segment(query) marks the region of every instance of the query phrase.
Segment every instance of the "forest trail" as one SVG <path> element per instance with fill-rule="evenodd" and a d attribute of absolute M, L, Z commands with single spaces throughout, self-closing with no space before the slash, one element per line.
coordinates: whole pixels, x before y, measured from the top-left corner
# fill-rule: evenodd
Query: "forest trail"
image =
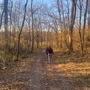
<path fill-rule="evenodd" d="M 21 64 L 18 65 L 18 67 L 15 67 L 15 72 L 14 69 L 8 69 L 12 71 L 9 71 L 9 73 L 4 73 L 2 74 L 1 72 L 0 77 L 0 90 L 90 90 L 89 88 L 78 87 L 77 82 L 75 85 L 75 78 L 72 77 L 67 75 L 65 71 L 65 74 L 60 67 L 63 64 L 57 63 L 55 61 L 53 57 L 53 62 L 50 64 L 47 63 L 47 58 L 45 53 L 45 49 L 41 49 L 39 53 L 37 53 L 39 54 L 32 56 L 36 58 L 33 58 L 32 62 L 30 62 L 30 58 L 28 58 L 24 60 L 22 60 Z M 64 66 L 63 68 L 65 68 Z"/>
<path fill-rule="evenodd" d="M 28 87 L 29 85 L 28 90 L 43 90 L 42 87 L 43 89 L 42 80 L 44 78 L 45 74 L 45 69 L 43 65 L 42 61 L 45 60 L 44 51 L 41 50 L 40 52 L 35 59 L 32 65 L 30 76 L 30 78 L 28 82 Z M 44 56 L 44 57 L 43 58 L 43 56 Z"/>
<path fill-rule="evenodd" d="M 47 61 L 47 59 L 44 51 L 46 50 L 41 50 L 39 54 L 37 56 L 32 65 L 32 67 L 29 81 L 28 82 L 28 86 L 29 86 L 28 90 L 81 90 L 76 88 L 70 83 L 70 82 L 69 78 L 63 76 L 61 75 L 63 74 L 54 68 L 58 65 L 56 64 L 54 64 L 54 60 L 52 64 L 48 64 Z"/>

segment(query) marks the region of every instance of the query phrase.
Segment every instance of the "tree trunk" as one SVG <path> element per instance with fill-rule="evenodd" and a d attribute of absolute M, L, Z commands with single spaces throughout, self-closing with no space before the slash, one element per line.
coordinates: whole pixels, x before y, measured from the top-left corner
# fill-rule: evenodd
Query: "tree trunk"
<path fill-rule="evenodd" d="M 70 31 L 69 44 L 69 49 L 72 53 L 73 49 L 73 28 L 75 20 L 76 12 L 76 2 L 75 1 L 77 0 L 72 0 L 72 4 L 71 13 L 71 17 L 69 30 Z"/>
<path fill-rule="evenodd" d="M 61 37 L 60 46 L 62 49 L 62 30 L 61 19 L 61 15 L 60 4 L 59 0 L 57 0 L 58 9 L 59 15 L 59 19 L 61 31 Z"/>
<path fill-rule="evenodd" d="M 82 48 L 84 52 L 84 44 L 85 46 L 84 39 L 85 32 L 86 20 L 87 12 L 88 4 L 88 0 L 86 0 L 86 9 L 84 15 L 84 19 L 83 28 L 82 37 L 82 41 L 83 47 Z M 82 54 L 83 54 L 83 53 L 82 52 Z"/>
<path fill-rule="evenodd" d="M 19 54 L 20 48 L 19 50 L 20 46 L 20 38 L 23 28 L 26 15 L 26 9 L 28 1 L 29 0 L 27 0 L 25 6 L 24 16 L 22 24 L 19 35 L 18 36 L 18 40 L 17 53 L 17 60 L 16 58 L 17 62 L 19 60 L 19 56 L 20 52 Z"/>
<path fill-rule="evenodd" d="M 34 34 L 33 23 L 34 25 L 33 16 L 34 12 L 33 11 L 33 6 L 32 8 L 33 4 L 33 0 L 31 0 L 31 12 L 32 24 L 32 44 L 31 53 L 33 53 L 34 45 Z"/>
<path fill-rule="evenodd" d="M 0 28 L 1 30 L 2 22 L 3 15 L 5 11 L 3 8 L 3 11 L 1 15 L 0 24 Z"/>
<path fill-rule="evenodd" d="M 79 31 L 80 43 L 81 51 L 83 54 L 83 49 L 82 38 L 81 25 L 82 13 L 82 3 L 84 3 L 80 1 L 82 0 L 79 0 L 80 7 L 80 11 L 79 22 Z"/>
<path fill-rule="evenodd" d="M 10 0 L 11 5 L 10 8 L 10 27 L 9 40 L 9 54 L 11 52 L 10 48 L 12 41 L 11 37 L 12 35 L 12 14 L 13 2 Z"/>
<path fill-rule="evenodd" d="M 5 10 L 4 22 L 5 34 L 5 53 L 9 52 L 8 51 L 8 0 L 4 0 L 4 12 Z"/>
<path fill-rule="evenodd" d="M 90 0 L 88 2 L 88 32 L 90 32 Z"/>

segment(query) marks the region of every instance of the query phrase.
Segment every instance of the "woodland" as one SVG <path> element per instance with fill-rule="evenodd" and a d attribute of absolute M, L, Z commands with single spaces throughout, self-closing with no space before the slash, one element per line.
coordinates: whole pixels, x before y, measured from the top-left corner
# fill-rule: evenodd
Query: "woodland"
<path fill-rule="evenodd" d="M 9 78 L 13 71 L 14 73 L 18 71 L 18 65 L 22 70 L 23 64 L 27 65 L 28 61 L 31 65 L 34 59 L 40 51 L 40 50 L 44 49 L 44 53 L 45 55 L 45 50 L 47 46 L 51 46 L 53 48 L 54 52 L 53 59 L 55 60 L 53 64 L 58 63 L 58 66 L 56 65 L 53 66 L 58 70 L 62 69 L 63 70 L 59 72 L 63 72 L 67 77 L 69 76 L 73 76 L 72 78 L 75 80 L 74 85 L 78 84 L 79 89 L 74 89 L 77 90 L 87 90 L 83 88 L 82 89 L 83 85 L 88 88 L 90 89 L 90 0 L 48 0 L 47 3 L 43 0 L 4 0 L 0 1 L 0 84 L 2 83 L 2 84 L 2 86 L 5 81 L 4 79 L 3 84 L 2 82 L 2 77 L 3 75 L 3 78 Z M 46 65 L 48 73 L 50 71 L 55 73 L 50 65 Z M 27 89 L 9 89 L 12 90 L 29 90 Z M 67 90 L 63 88 L 58 90 Z M 54 76 L 51 76 L 53 79 L 54 81 Z M 6 89 L 0 89 L 1 90 L 8 90 Z M 69 90 L 75 90 L 73 89 L 66 89 Z M 55 75 L 58 76 L 58 73 Z M 41 89 L 44 90 L 48 90 L 46 89 Z M 15 82 L 15 86 L 17 86 L 16 84 Z M 46 76 L 49 78 L 51 78 L 50 77 Z M 49 82 L 51 81 L 46 80 Z M 57 82 L 59 83 L 58 79 Z"/>

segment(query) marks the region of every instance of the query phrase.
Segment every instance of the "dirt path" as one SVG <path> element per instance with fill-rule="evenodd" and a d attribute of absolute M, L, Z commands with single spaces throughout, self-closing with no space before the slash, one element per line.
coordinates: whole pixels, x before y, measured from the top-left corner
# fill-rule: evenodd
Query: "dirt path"
<path fill-rule="evenodd" d="M 65 78 L 60 71 L 59 73 L 57 69 L 56 68 L 57 64 L 54 64 L 54 62 L 51 64 L 47 64 L 46 56 L 45 55 L 44 51 L 40 51 L 40 52 L 37 56 L 37 57 L 33 63 L 32 67 L 31 71 L 32 69 L 30 76 L 30 78 L 28 84 L 29 87 L 28 90 L 79 90 L 81 89 L 77 89 L 76 87 L 74 87 L 70 80 L 70 78 L 66 77 Z"/>
<path fill-rule="evenodd" d="M 40 51 L 40 52 L 37 56 L 32 65 L 30 76 L 30 78 L 28 84 L 29 87 L 28 90 L 42 90 L 43 86 L 42 88 L 43 85 L 42 84 L 42 79 L 44 78 L 45 74 L 44 66 L 43 65 L 42 60 L 46 58 L 43 58 L 44 52 Z"/>

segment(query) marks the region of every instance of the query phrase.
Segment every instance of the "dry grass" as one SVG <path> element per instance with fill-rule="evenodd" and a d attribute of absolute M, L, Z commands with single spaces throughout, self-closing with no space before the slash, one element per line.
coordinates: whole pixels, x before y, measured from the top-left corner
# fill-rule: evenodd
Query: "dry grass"
<path fill-rule="evenodd" d="M 61 52 L 57 50 L 55 50 L 55 53 L 53 58 L 54 62 L 54 67 L 56 68 L 54 68 L 57 72 L 59 76 L 61 75 L 63 77 L 67 77 L 71 79 L 74 85 L 76 85 L 82 87 L 83 85 L 87 87 L 90 86 L 90 57 L 88 52 L 87 54 L 82 56 L 80 53 L 76 52 L 72 53 L 73 54 Z M 52 71 L 50 67 L 48 67 L 49 71 Z"/>

